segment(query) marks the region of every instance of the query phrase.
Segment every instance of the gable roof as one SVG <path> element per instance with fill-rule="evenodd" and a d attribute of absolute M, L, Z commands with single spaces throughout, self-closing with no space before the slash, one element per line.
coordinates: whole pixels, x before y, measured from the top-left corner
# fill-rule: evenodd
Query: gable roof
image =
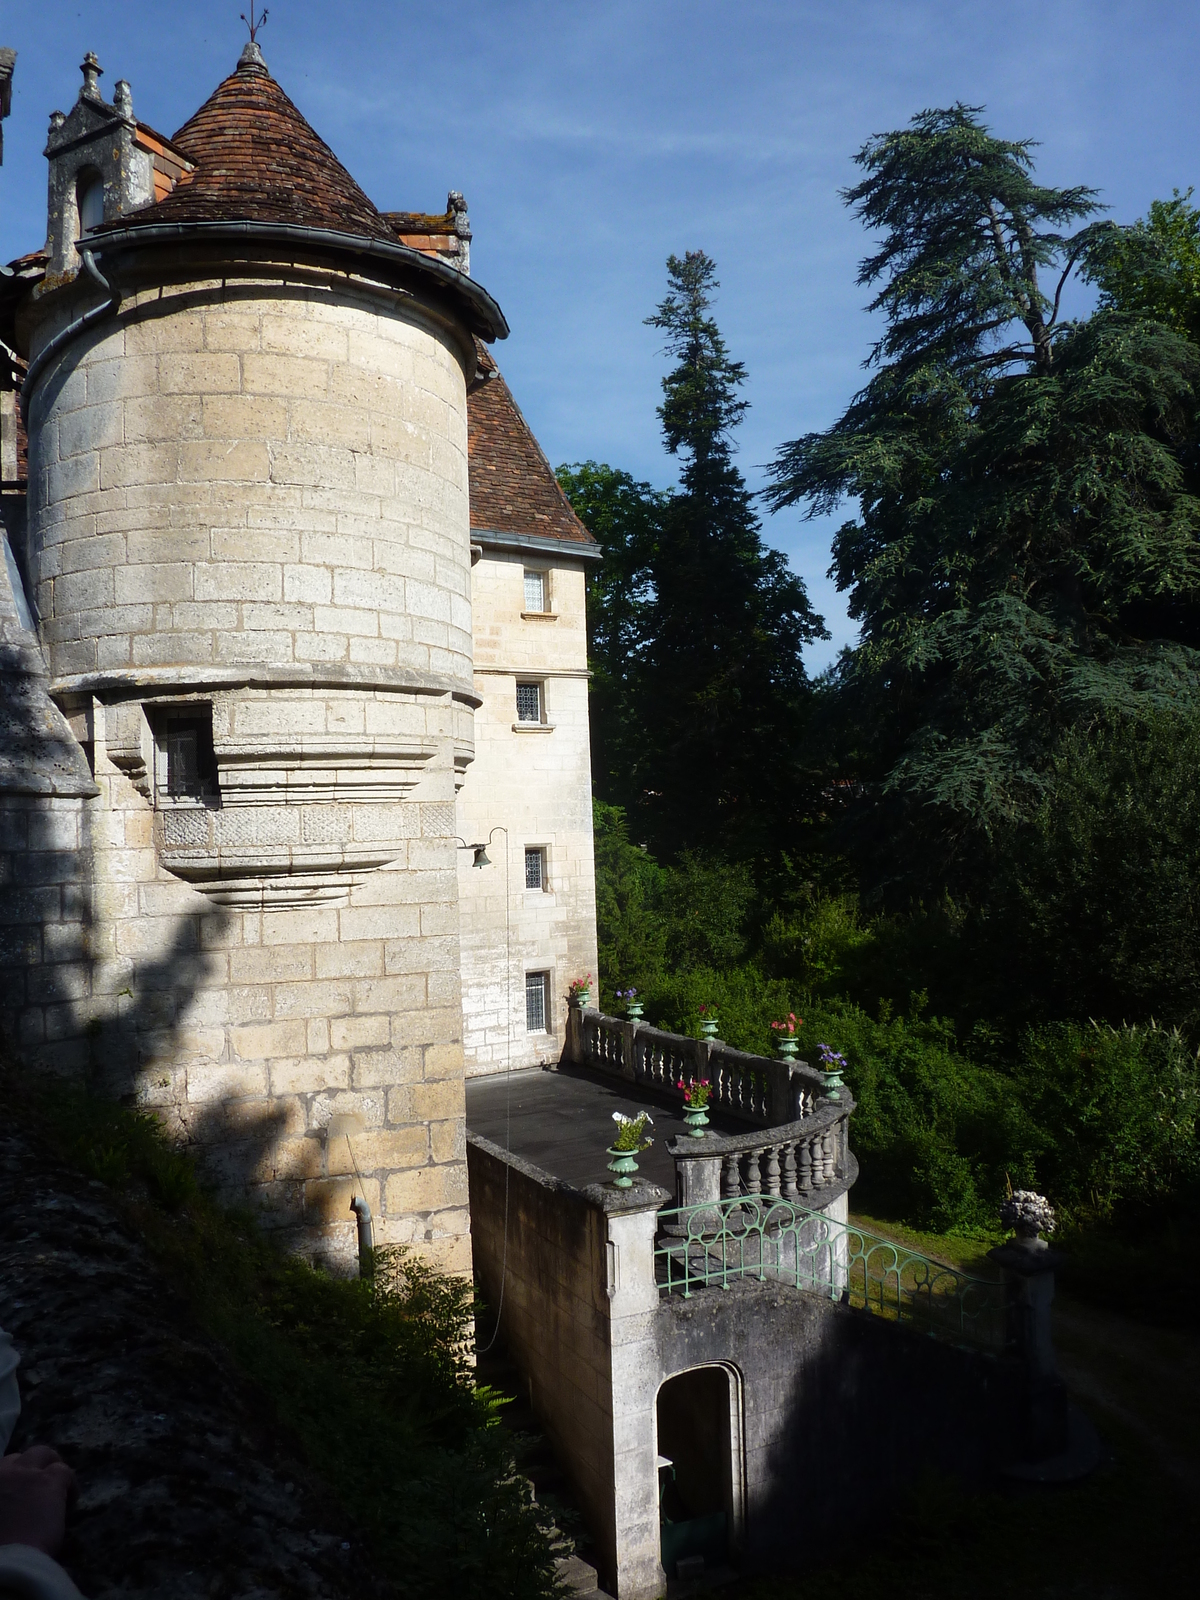
<path fill-rule="evenodd" d="M 161 223 L 251 221 L 317 227 L 391 242 L 396 236 L 382 215 L 270 74 L 256 46 L 245 49 L 236 69 L 169 141 L 194 166 L 162 200 L 101 226 L 97 232 Z"/>
<path fill-rule="evenodd" d="M 468 394 L 468 430 L 471 531 L 550 539 L 595 547 L 596 541 L 577 517 L 494 361 L 480 344 L 478 348 L 480 369 L 490 376 Z"/>

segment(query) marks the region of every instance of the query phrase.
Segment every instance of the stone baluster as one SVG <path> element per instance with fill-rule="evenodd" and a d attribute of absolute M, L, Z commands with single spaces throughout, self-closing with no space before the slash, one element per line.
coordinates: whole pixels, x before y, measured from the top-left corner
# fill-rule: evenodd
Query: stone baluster
<path fill-rule="evenodd" d="M 762 1193 L 762 1185 L 759 1158 L 761 1151 L 751 1150 L 745 1153 L 745 1181 L 746 1191 L 750 1196 L 757 1197 Z"/>
<path fill-rule="evenodd" d="M 808 1140 L 802 1139 L 797 1143 L 795 1152 L 798 1164 L 797 1182 L 798 1188 L 803 1194 L 807 1194 L 813 1186 L 810 1144 Z"/>
<path fill-rule="evenodd" d="M 740 1192 L 740 1176 L 738 1156 L 735 1152 L 729 1152 L 724 1155 L 722 1171 L 721 1192 L 723 1200 L 737 1197 Z"/>
<path fill-rule="evenodd" d="M 797 1197 L 796 1148 L 793 1143 L 789 1143 L 782 1147 L 782 1197 L 789 1201 L 795 1201 Z"/>
<path fill-rule="evenodd" d="M 835 1179 L 834 1136 L 833 1129 L 827 1129 L 821 1136 L 822 1169 L 824 1182 L 828 1185 L 833 1183 Z"/>
<path fill-rule="evenodd" d="M 766 1152 L 765 1192 L 769 1197 L 776 1198 L 780 1197 L 780 1173 L 779 1146 L 769 1146 Z"/>

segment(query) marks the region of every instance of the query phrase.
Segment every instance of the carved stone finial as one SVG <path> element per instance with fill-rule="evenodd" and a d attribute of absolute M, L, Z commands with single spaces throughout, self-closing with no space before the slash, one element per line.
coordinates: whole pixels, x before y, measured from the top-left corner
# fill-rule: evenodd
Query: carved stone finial
<path fill-rule="evenodd" d="M 1015 1229 L 1019 1242 L 1030 1248 L 1045 1248 L 1045 1241 L 1038 1236 L 1042 1233 L 1050 1234 L 1054 1232 L 1056 1225 L 1055 1213 L 1047 1199 L 1034 1191 L 1016 1190 L 1000 1206 L 1000 1217 L 1005 1226 Z"/>
<path fill-rule="evenodd" d="M 242 51 L 237 66 L 237 73 L 242 74 L 257 74 L 270 76 L 269 71 L 260 47 L 256 41 L 252 40 L 247 42 Z"/>
<path fill-rule="evenodd" d="M 94 52 L 89 51 L 85 56 L 80 69 L 83 75 L 84 82 L 81 94 L 90 98 L 99 99 L 98 80 L 99 76 L 103 75 L 103 71 Z"/>
<path fill-rule="evenodd" d="M 122 79 L 117 81 L 114 87 L 114 104 L 119 113 L 126 118 L 133 119 L 133 109 L 131 87 L 127 80 Z"/>

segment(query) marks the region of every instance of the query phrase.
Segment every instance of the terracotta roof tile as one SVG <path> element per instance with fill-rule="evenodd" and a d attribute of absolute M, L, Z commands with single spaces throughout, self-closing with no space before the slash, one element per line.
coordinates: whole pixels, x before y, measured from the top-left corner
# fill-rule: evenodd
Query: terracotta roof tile
<path fill-rule="evenodd" d="M 244 55 L 236 72 L 226 79 L 169 142 L 195 166 L 165 198 L 111 224 L 121 228 L 155 223 L 246 220 L 315 226 L 391 241 L 396 235 L 377 209 L 267 71 Z"/>
<path fill-rule="evenodd" d="M 468 395 L 468 426 L 471 529 L 498 533 L 534 535 L 576 543 L 596 543 L 576 515 L 491 356 L 479 345 L 479 367 L 492 376 Z"/>

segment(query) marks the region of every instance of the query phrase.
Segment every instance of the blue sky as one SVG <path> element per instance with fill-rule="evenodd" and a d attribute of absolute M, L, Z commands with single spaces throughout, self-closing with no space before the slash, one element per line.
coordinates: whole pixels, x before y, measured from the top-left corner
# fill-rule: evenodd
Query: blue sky
<path fill-rule="evenodd" d="M 717 260 L 722 287 L 717 313 L 733 355 L 748 364 L 750 411 L 740 431 L 740 463 L 753 486 L 779 443 L 832 421 L 858 386 L 872 330 L 853 276 L 866 239 L 837 196 L 854 175 L 850 156 L 870 134 L 904 123 L 917 109 L 958 100 L 984 105 L 995 132 L 1041 140 L 1038 172 L 1045 182 L 1094 184 L 1121 222 L 1200 177 L 1200 98 L 1195 91 L 1200 10 L 1186 0 L 972 0 L 849 0 L 806 5 L 802 0 L 462 0 L 404 5 L 378 0 L 275 0 L 260 41 L 272 72 L 380 207 L 439 209 L 449 187 L 467 194 L 474 231 L 473 272 L 502 303 L 514 333 L 496 354 L 552 462 L 596 457 L 664 486 L 675 478 L 654 418 L 663 366 L 659 337 L 641 321 L 663 295 L 666 254 L 701 247 Z M 246 32 L 238 16 L 247 0 L 3 0 L 0 41 L 19 50 L 0 184 L 0 254 L 5 260 L 42 242 L 45 224 L 44 142 L 49 112 L 74 102 L 83 51 L 95 49 L 105 69 L 103 90 L 128 77 L 137 115 L 169 135 L 234 66 Z M 788 553 L 835 635 L 809 658 L 816 669 L 853 636 L 842 601 L 826 578 L 831 527 L 787 512 L 765 519 L 765 537 Z"/>

